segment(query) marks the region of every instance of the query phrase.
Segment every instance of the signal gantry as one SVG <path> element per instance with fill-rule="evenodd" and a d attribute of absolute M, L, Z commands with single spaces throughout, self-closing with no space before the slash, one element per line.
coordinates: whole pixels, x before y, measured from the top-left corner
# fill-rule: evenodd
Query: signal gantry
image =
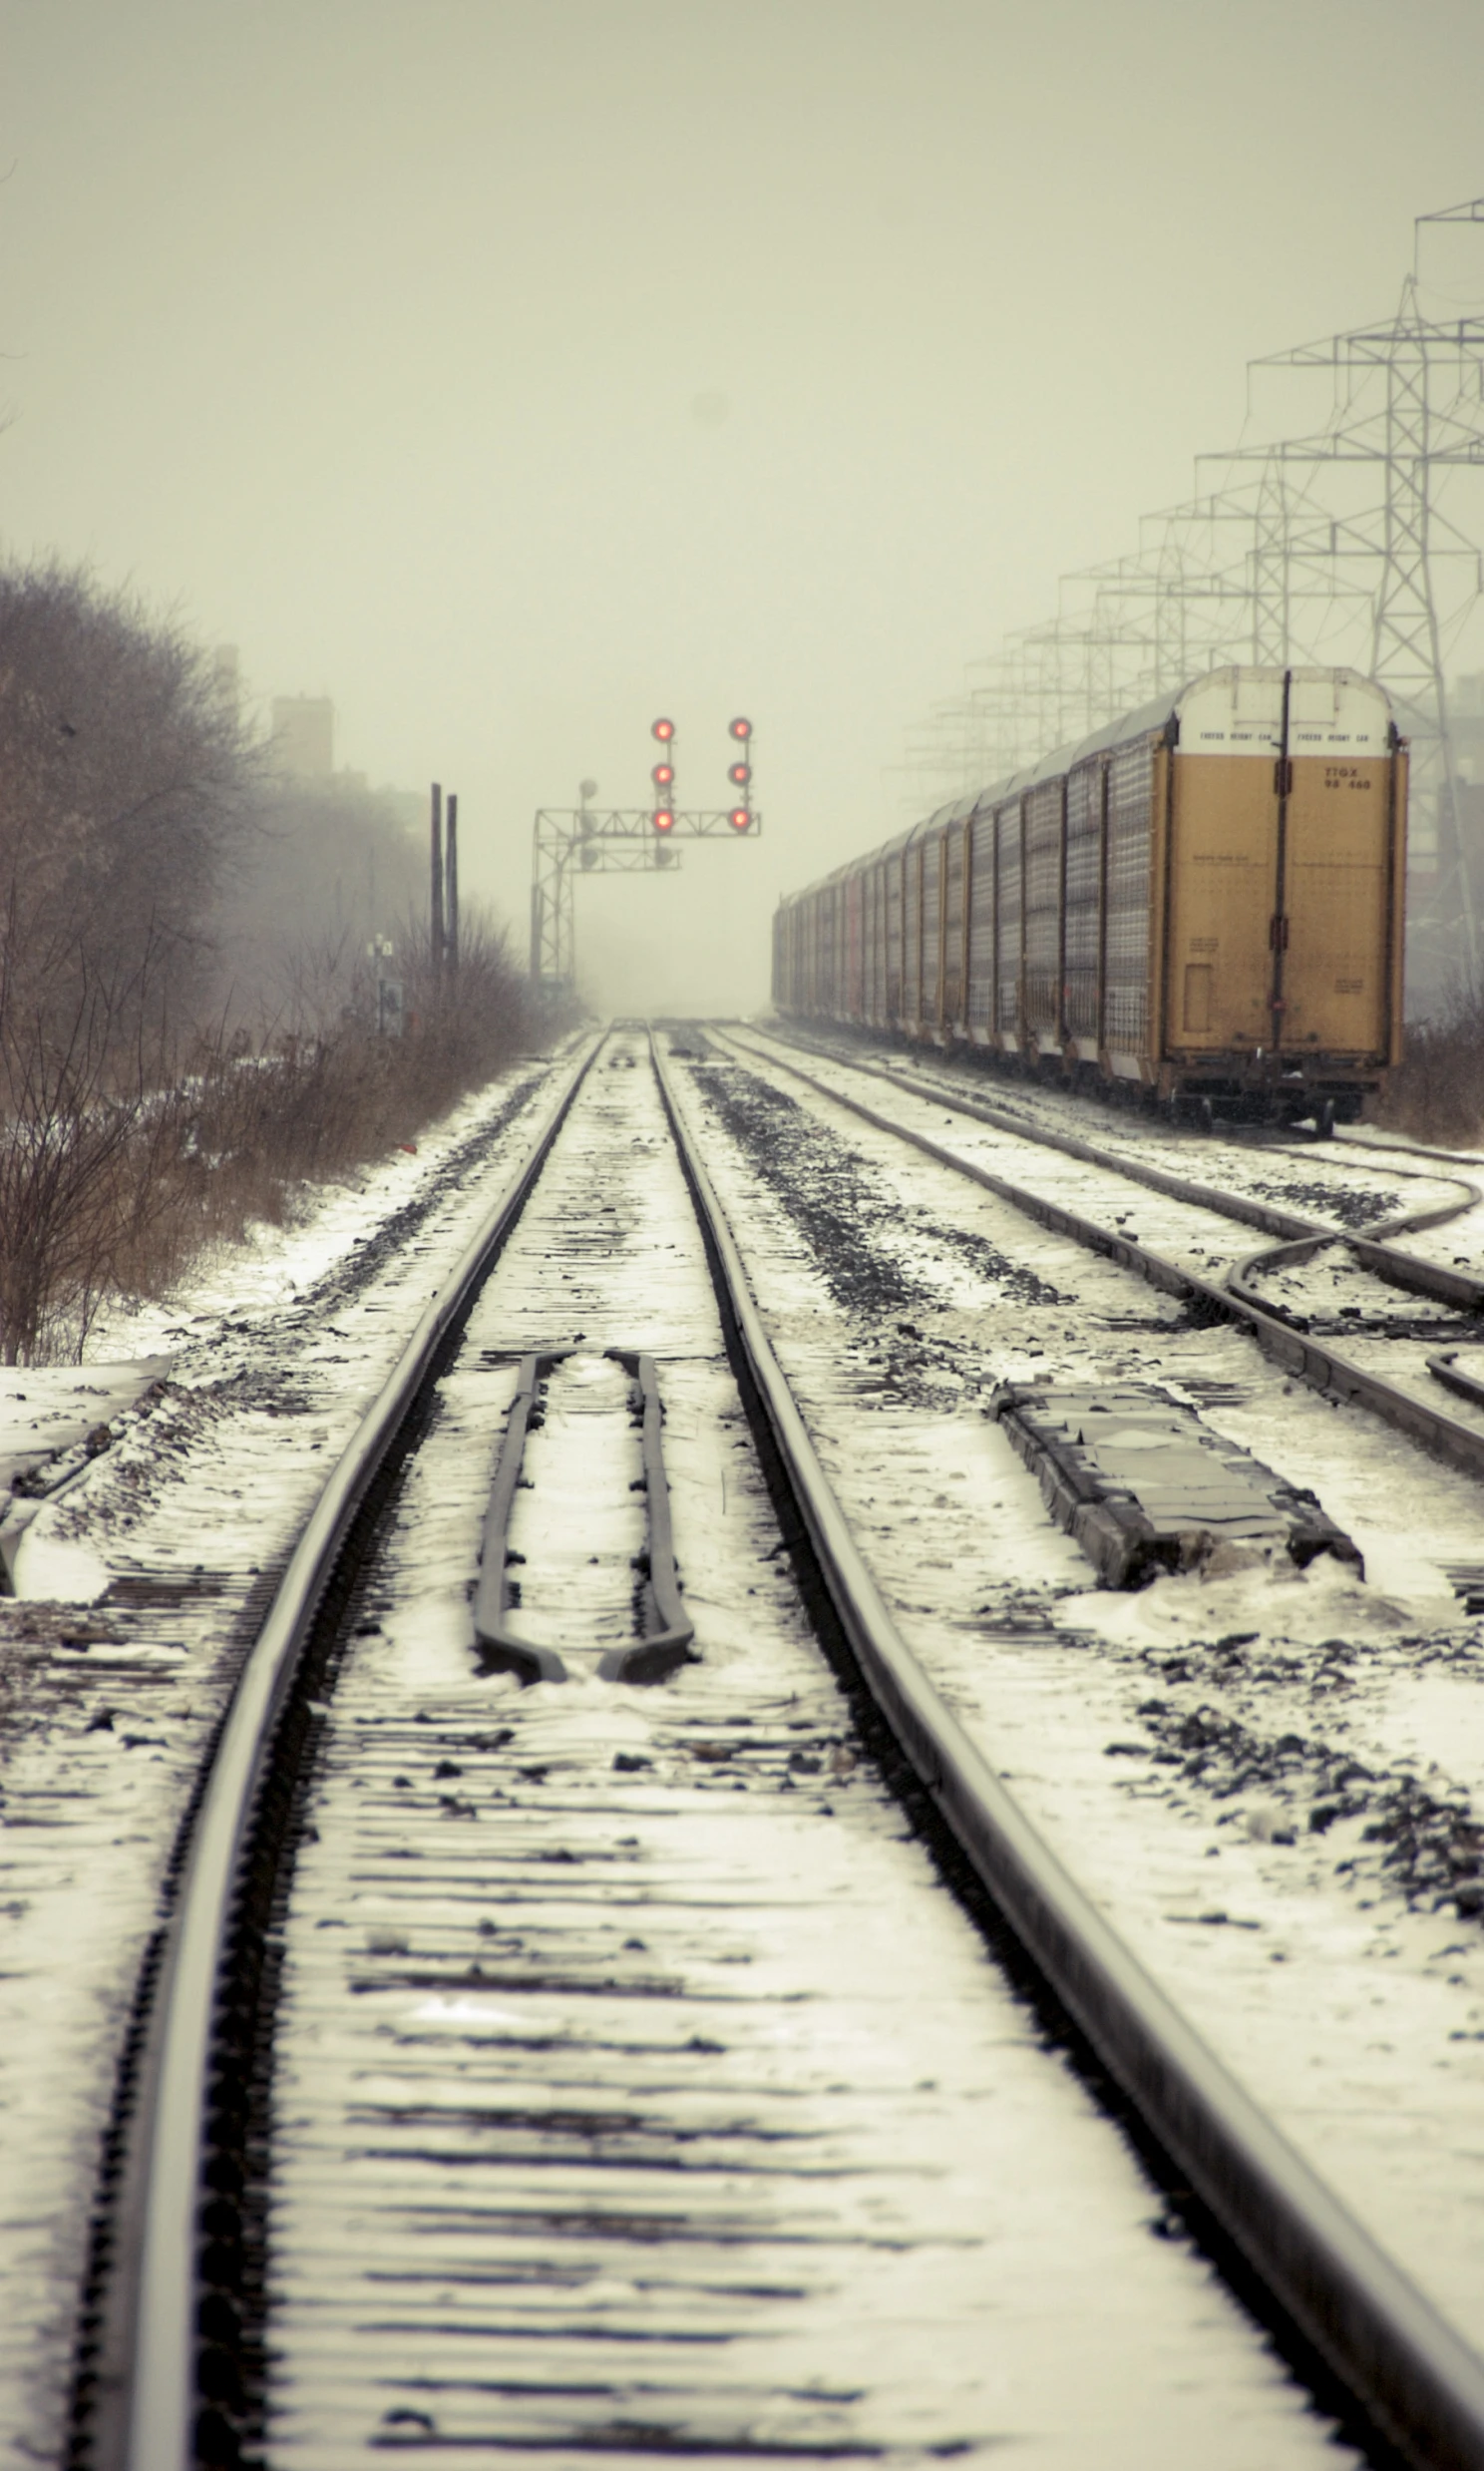
<path fill-rule="evenodd" d="M 648 807 L 604 810 L 595 805 L 597 783 L 585 779 L 579 786 L 579 806 L 570 810 L 538 809 L 534 826 L 530 974 L 535 987 L 553 999 L 570 995 L 575 985 L 575 883 L 587 874 L 669 872 L 681 864 L 680 840 L 758 838 L 762 832 L 762 814 L 753 804 L 753 723 L 740 714 L 728 723 L 734 754 L 726 774 L 733 802 L 724 808 L 681 808 L 676 802 L 676 726 L 666 715 L 650 724 L 660 754 L 650 769 L 652 800 Z"/>

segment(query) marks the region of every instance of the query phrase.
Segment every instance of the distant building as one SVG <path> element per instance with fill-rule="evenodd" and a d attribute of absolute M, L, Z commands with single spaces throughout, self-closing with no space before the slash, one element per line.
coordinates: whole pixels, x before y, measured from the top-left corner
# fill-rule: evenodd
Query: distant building
<path fill-rule="evenodd" d="M 272 737 L 278 769 L 289 778 L 329 782 L 333 774 L 334 705 L 329 697 L 275 697 L 272 704 Z"/>
<path fill-rule="evenodd" d="M 373 789 L 366 772 L 334 767 L 334 705 L 329 697 L 289 696 L 272 699 L 272 748 L 279 779 L 312 787 L 318 793 L 350 798 L 373 798 L 383 814 L 412 836 L 425 830 L 429 809 L 428 793 L 382 785 Z M 237 688 L 235 647 L 221 647 L 216 655 L 217 676 Z"/>

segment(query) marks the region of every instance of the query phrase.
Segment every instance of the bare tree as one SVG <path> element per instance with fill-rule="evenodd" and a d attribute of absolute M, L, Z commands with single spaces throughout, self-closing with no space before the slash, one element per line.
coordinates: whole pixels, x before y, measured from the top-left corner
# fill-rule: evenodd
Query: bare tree
<path fill-rule="evenodd" d="M 106 980 L 120 995 L 110 1010 L 110 1039 L 132 1078 L 141 1041 L 163 1051 L 204 978 L 212 902 L 223 859 L 247 827 L 251 759 L 241 726 L 206 657 L 180 632 L 121 596 L 103 596 L 79 573 L 54 566 L 0 573 L 0 1069 L 30 1069 L 28 1041 L 39 1034 L 65 1039 L 88 988 Z"/>
<path fill-rule="evenodd" d="M 529 1035 L 524 984 L 498 932 L 468 913 L 455 989 L 438 975 L 421 913 L 394 924 L 397 972 L 407 991 L 407 1035 L 382 1036 L 368 931 L 394 922 L 422 871 L 391 803 L 342 783 L 324 793 L 270 780 L 205 655 L 128 599 L 99 593 L 84 575 L 53 566 L 0 573 L 0 1360 L 80 1352 L 99 1300 L 111 1290 L 160 1292 L 201 1241 L 236 1232 L 250 1215 L 279 1215 L 294 1180 L 336 1172 L 408 1138 L 464 1091 L 499 1070 Z"/>
<path fill-rule="evenodd" d="M 165 1137 L 178 1043 L 206 971 L 212 898 L 225 855 L 247 824 L 252 755 L 203 653 L 131 602 L 98 593 L 84 575 L 54 566 L 0 572 L 0 1354 L 8 1363 L 37 1351 L 60 1314 L 76 1323 L 109 1275 L 121 1228 L 146 1206 L 141 1161 Z"/>
<path fill-rule="evenodd" d="M 147 1085 L 121 1089 L 116 1029 L 123 1015 L 137 1013 L 134 988 L 120 981 L 94 978 L 85 959 L 79 970 L 75 1010 L 64 1025 L 53 1006 L 46 1022 L 11 1023 L 5 1045 L 9 1102 L 0 1147 L 0 1355 L 9 1366 L 44 1352 L 59 1320 L 85 1331 L 94 1303 L 113 1273 L 121 1225 L 130 1218 L 151 1125 L 169 1108 Z"/>

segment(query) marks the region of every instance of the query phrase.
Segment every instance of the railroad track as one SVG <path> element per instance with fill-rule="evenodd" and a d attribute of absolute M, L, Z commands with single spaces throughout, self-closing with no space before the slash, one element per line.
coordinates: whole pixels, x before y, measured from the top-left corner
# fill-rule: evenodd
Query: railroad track
<path fill-rule="evenodd" d="M 1383 1237 L 1361 1235 L 1177 1175 L 928 1080 L 845 1055 L 832 1047 L 750 1032 L 718 1033 L 737 1055 L 762 1057 L 832 1101 L 984 1188 L 1043 1226 L 1128 1269 L 1159 1291 L 1243 1330 L 1282 1368 L 1328 1397 L 1361 1406 L 1444 1461 L 1475 1477 L 1484 1477 L 1484 1422 L 1465 1423 L 1404 1384 L 1355 1358 L 1352 1337 L 1365 1335 L 1363 1321 L 1344 1347 L 1314 1331 L 1305 1315 L 1265 1291 L 1264 1282 L 1334 1247 L 1350 1255 L 1369 1278 L 1465 1317 L 1413 1343 L 1426 1381 L 1441 1384 L 1476 1408 L 1484 1407 L 1484 1385 L 1456 1369 L 1435 1344 L 1445 1334 L 1456 1344 L 1484 1332 L 1472 1319 L 1484 1310 L 1484 1279 L 1400 1249 L 1395 1237 L 1441 1226 L 1479 1201 L 1479 1187 L 1462 1179 L 1457 1202 L 1395 1213 Z M 1163 1249 L 1124 1234 L 1114 1214 L 1098 1218 L 1057 1198 L 1043 1177 L 1034 1181 L 963 1154 L 963 1150 L 868 1103 L 849 1083 L 860 1074 L 1009 1135 L 1012 1141 L 1097 1169 L 1111 1186 L 1152 1192 L 1175 1204 L 1182 1250 Z M 1263 1229 L 1279 1240 L 1243 1256 L 1217 1279 L 1196 1270 L 1189 1252 L 1212 1218 Z M 806 1067 L 801 1052 L 840 1067 L 829 1080 Z"/>
<path fill-rule="evenodd" d="M 1262 1200 L 1151 1166 L 1147 1161 L 1036 1120 L 1027 1109 L 998 1106 L 944 1079 L 934 1080 L 898 1065 L 885 1065 L 791 1030 L 785 1042 L 932 1101 L 946 1101 L 968 1116 L 1070 1158 L 1107 1169 L 1138 1185 L 1273 1235 L 1283 1244 L 1315 1242 L 1345 1245 L 1362 1265 L 1388 1284 L 1468 1311 L 1484 1310 L 1484 1280 L 1398 1250 L 1393 1239 L 1442 1227 L 1484 1198 L 1478 1183 L 1458 1177 L 1459 1200 L 1392 1212 L 1385 1220 L 1386 1240 L 1285 1210 Z M 1420 1181 L 1436 1181 L 1436 1158 L 1463 1164 L 1453 1153 L 1436 1153 L 1431 1176 L 1389 1164 L 1387 1173 Z M 1398 1154 L 1426 1158 L 1431 1154 L 1411 1146 Z M 1378 1153 L 1393 1162 L 1399 1145 L 1389 1145 Z M 1359 1150 L 1371 1146 L 1354 1136 L 1345 1145 Z"/>
<path fill-rule="evenodd" d="M 898 1794 L 991 1899 L 1156 2151 L 1367 2444 L 1421 2464 L 1484 2464 L 1484 2369 L 1222 2068 L 1041 1841 L 910 1653 L 837 1502 L 751 1295 L 688 1099 L 665 1056 L 629 1031 L 571 1070 L 525 1167 L 418 1332 L 306 1530 L 226 1723 L 196 1820 L 152 2020 L 80 2360 L 74 2458 L 101 2471 L 176 2471 L 193 2463 L 342 2464 L 367 2449 L 578 2464 L 611 2456 L 923 2461 L 1046 2427 L 1089 2462 L 1299 2463 L 1335 2455 L 1235 2312 L 1215 2326 L 1199 2262 L 1146 2234 L 1150 2195 L 941 1894 Z M 672 1681 L 660 1692 L 603 1679 L 658 1642 Z M 1059 2368 L 1067 2320 L 1085 2329 L 1076 2396 Z M 822 1662 L 806 1614 L 840 1657 Z"/>

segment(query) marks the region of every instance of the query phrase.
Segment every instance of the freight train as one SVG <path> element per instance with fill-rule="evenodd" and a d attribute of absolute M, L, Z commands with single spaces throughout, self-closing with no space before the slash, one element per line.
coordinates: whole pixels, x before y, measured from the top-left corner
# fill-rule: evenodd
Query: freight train
<path fill-rule="evenodd" d="M 1218 668 L 1005 781 L 946 806 L 894 840 L 781 903 L 774 920 L 773 1001 L 780 1014 L 983 1050 L 1025 1070 L 1198 1117 L 1352 1120 L 1401 1056 L 1407 754 L 1382 687 L 1347 668 Z"/>

